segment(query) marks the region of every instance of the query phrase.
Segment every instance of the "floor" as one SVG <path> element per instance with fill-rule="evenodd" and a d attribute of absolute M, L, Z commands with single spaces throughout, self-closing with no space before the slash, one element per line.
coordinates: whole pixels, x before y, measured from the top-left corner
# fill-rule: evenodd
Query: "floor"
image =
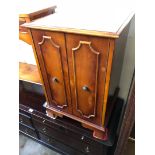
<path fill-rule="evenodd" d="M 27 137 L 22 134 L 20 134 L 19 137 L 19 155 L 60 155 L 60 154 L 40 144 Z M 128 141 L 127 148 L 124 155 L 135 155 L 135 146 L 134 142 Z"/>
<path fill-rule="evenodd" d="M 21 134 L 19 136 L 19 155 L 60 155 L 60 154 L 40 144 L 25 136 Z"/>

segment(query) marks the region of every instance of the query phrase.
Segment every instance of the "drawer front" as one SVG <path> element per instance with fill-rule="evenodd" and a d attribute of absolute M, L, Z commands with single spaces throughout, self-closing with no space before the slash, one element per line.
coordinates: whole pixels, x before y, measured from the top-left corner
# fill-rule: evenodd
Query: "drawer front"
<path fill-rule="evenodd" d="M 106 80 L 106 72 L 109 50 L 109 39 L 106 39 L 98 37 L 93 37 L 81 35 L 67 34 L 66 33 L 66 38 L 67 50 L 69 67 L 70 79 L 71 90 L 72 94 L 73 108 L 73 114 L 77 116 L 100 125 L 101 123 L 102 109 L 104 97 L 105 84 Z"/>
<path fill-rule="evenodd" d="M 65 125 L 61 122 L 61 124 L 59 123 L 54 122 L 54 123 L 49 120 L 46 119 L 42 117 L 40 117 L 36 115 L 32 115 L 32 119 L 33 123 L 37 129 L 39 129 L 43 131 L 45 130 L 46 133 L 44 134 L 48 134 L 47 133 L 46 129 L 44 129 L 46 126 L 53 129 L 58 132 L 60 132 L 68 136 L 68 137 L 72 137 L 74 139 L 83 143 L 85 143 L 92 146 L 96 151 L 101 151 L 103 147 L 102 144 L 99 143 L 89 138 L 82 133 L 81 135 L 79 132 L 75 132 L 70 129 L 71 128 Z M 50 133 L 49 134 L 50 136 Z"/>
<path fill-rule="evenodd" d="M 20 123 L 19 124 L 19 130 L 25 133 L 26 134 L 27 134 L 35 138 L 38 138 L 36 133 L 35 130 L 36 129 L 30 128 Z"/>
<path fill-rule="evenodd" d="M 64 154 L 73 155 L 83 155 L 83 153 L 78 152 L 72 148 L 54 139 L 48 136 L 41 133 L 39 133 L 40 139 L 44 142 L 50 145 L 51 145 L 59 150 L 62 150 L 60 151 Z"/>
<path fill-rule="evenodd" d="M 67 145 L 68 145 L 73 148 L 84 153 L 92 154 L 96 152 L 97 151 L 101 152 L 103 147 L 100 145 L 94 145 L 94 142 L 90 143 L 92 142 L 90 141 L 83 136 L 80 136 L 80 134 L 78 138 L 76 134 L 74 137 L 73 133 L 72 133 L 68 130 L 62 127 L 57 128 L 57 129 L 52 127 L 55 125 L 51 126 L 51 128 L 34 120 L 34 125 L 37 130 L 45 135 L 48 135 L 46 136 L 51 137 Z"/>
<path fill-rule="evenodd" d="M 66 53 L 65 42 L 64 35 L 63 33 L 53 32 L 42 31 L 36 30 L 32 30 L 32 35 L 34 39 L 35 49 L 36 47 L 36 53 L 39 61 L 40 67 L 42 73 L 44 84 L 49 101 L 51 106 L 58 108 L 58 109 L 66 111 L 70 113 L 71 112 L 70 105 L 70 93 L 68 75 L 68 71 Z"/>
<path fill-rule="evenodd" d="M 19 114 L 19 122 L 28 126 L 31 126 L 32 128 L 32 125 L 30 116 L 25 115 L 23 114 Z"/>

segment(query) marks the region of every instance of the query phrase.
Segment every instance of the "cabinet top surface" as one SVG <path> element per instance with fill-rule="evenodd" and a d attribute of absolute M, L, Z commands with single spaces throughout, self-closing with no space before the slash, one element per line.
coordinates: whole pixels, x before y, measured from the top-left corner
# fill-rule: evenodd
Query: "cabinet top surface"
<path fill-rule="evenodd" d="M 30 14 L 36 12 L 40 11 L 44 9 L 52 9 L 56 8 L 56 2 L 52 0 L 31 0 L 29 1 L 25 0 L 21 0 L 20 3 L 17 4 L 18 11 L 19 17 L 24 17 L 22 16 L 26 17 L 25 16 Z"/>
<path fill-rule="evenodd" d="M 107 1 L 103 0 L 89 1 L 84 1 L 80 0 L 72 2 L 72 1 L 67 0 L 64 2 L 61 0 L 57 0 L 56 2 L 57 8 L 56 13 L 53 14 L 40 19 L 35 21 L 28 24 L 24 24 L 23 26 L 33 28 L 50 30 L 55 31 L 65 32 L 76 33 L 91 35 L 101 36 L 105 36 L 115 38 L 117 38 L 126 25 L 127 25 L 133 16 L 134 15 L 133 10 L 132 4 L 126 2 L 128 1 L 117 0 L 119 1 L 113 1 L 111 0 Z"/>

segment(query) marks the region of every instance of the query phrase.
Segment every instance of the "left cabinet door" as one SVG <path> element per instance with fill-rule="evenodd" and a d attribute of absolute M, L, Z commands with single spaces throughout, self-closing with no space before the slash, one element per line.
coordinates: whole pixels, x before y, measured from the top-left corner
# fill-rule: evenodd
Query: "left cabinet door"
<path fill-rule="evenodd" d="M 45 31 L 36 30 L 32 29 L 31 32 L 33 40 L 35 50 L 39 65 L 44 85 L 45 89 L 49 103 L 50 106 L 57 109 L 70 113 L 72 113 L 71 106 L 70 91 L 69 84 L 68 71 L 67 62 L 66 51 L 64 34 L 62 33 L 57 32 Z"/>

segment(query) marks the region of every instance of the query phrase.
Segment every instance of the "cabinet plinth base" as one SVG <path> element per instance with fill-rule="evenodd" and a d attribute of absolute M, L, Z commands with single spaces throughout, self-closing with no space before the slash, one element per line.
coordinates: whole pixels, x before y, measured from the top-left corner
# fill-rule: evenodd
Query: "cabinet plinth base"
<path fill-rule="evenodd" d="M 82 126 L 91 130 L 93 130 L 93 137 L 98 139 L 106 141 L 107 139 L 108 141 L 108 132 L 107 134 L 108 131 L 105 127 L 105 131 L 101 131 L 87 125 L 83 123 L 82 122 Z"/>
<path fill-rule="evenodd" d="M 46 109 L 47 116 L 52 117 L 50 118 L 56 119 L 57 117 L 61 117 L 62 119 L 63 115 L 56 112 L 50 111 Z"/>
<path fill-rule="evenodd" d="M 62 118 L 64 116 L 68 117 L 81 123 L 81 125 L 85 128 L 87 128 L 93 131 L 93 137 L 101 140 L 108 140 L 108 138 L 107 129 L 103 127 L 97 125 L 86 121 L 73 115 L 69 114 L 65 112 L 61 111 L 58 112 L 58 110 L 52 107 L 51 107 L 46 103 L 45 102 L 44 106 L 46 109 L 47 116 L 51 117 L 52 119 L 56 119 L 57 116 Z"/>
<path fill-rule="evenodd" d="M 104 141 L 108 140 L 108 131 L 109 130 L 105 129 L 105 132 L 98 130 L 94 130 L 93 134 L 93 138 L 94 137 L 98 139 L 104 140 Z"/>

